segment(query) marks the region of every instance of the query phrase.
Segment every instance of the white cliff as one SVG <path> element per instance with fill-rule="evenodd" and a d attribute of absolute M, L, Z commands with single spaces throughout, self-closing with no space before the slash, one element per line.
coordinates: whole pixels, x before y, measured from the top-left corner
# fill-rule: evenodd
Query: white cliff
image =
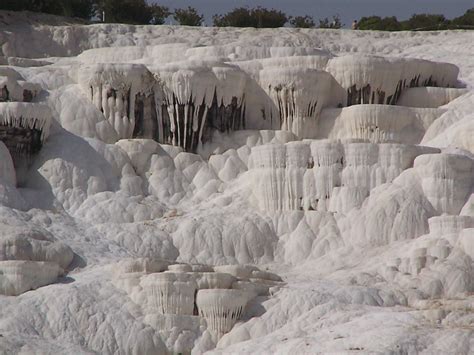
<path fill-rule="evenodd" d="M 474 94 L 473 34 L 469 31 L 377 33 L 366 31 L 294 29 L 251 29 L 103 24 L 86 25 L 51 17 L 0 12 L 0 307 L 0 353 L 196 354 L 349 353 L 472 354 L 474 271 Z"/>

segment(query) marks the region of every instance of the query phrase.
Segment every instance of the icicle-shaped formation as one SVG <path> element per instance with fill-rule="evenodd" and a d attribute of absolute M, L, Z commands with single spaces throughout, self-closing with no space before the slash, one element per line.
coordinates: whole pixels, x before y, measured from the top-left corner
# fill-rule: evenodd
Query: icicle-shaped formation
<path fill-rule="evenodd" d="M 443 154 L 430 154 L 418 157 L 415 160 L 414 167 L 421 179 L 421 185 L 427 198 L 439 214 L 445 213 L 453 215 L 458 215 L 472 192 L 474 185 L 474 164 L 472 159 L 466 156 L 441 153 Z"/>
<path fill-rule="evenodd" d="M 48 106 L 36 103 L 24 103 L 12 102 L 10 103 L 0 103 L 0 126 L 8 126 L 32 130 L 37 130 L 41 132 L 41 141 L 44 142 L 48 136 L 51 123 L 52 115 Z"/>
<path fill-rule="evenodd" d="M 254 178 L 255 192 L 261 209 L 270 211 L 283 210 L 293 210 L 302 208 L 303 188 L 303 176 L 309 164 L 310 152 L 309 146 L 305 143 L 301 142 L 292 142 L 285 145 L 274 144 L 258 146 L 252 149 L 252 165 L 255 173 Z"/>
<path fill-rule="evenodd" d="M 96 64 L 81 66 L 78 75 L 78 80 L 83 90 L 96 107 L 103 112 L 104 116 L 114 128 L 120 138 L 130 138 L 135 137 L 156 139 L 157 135 L 158 119 L 156 110 L 155 95 L 155 88 L 156 80 L 149 70 L 144 65 L 136 64 Z"/>
<path fill-rule="evenodd" d="M 410 108 L 397 106 L 379 105 L 367 105 L 363 104 L 339 109 L 324 109 L 321 115 L 317 132 L 317 138 L 325 138 L 346 140 L 351 139 L 368 141 L 374 143 L 395 143 L 416 144 L 420 142 L 426 130 L 444 111 L 439 109 L 434 109 Z"/>
<path fill-rule="evenodd" d="M 338 99 L 342 103 L 342 92 L 337 89 L 337 84 L 332 76 L 328 72 L 312 69 L 293 67 L 275 67 L 261 69 L 259 76 L 259 82 L 262 87 L 271 98 L 275 106 L 267 109 L 265 116 L 273 117 L 274 116 L 279 117 L 281 129 L 293 132 L 296 135 L 301 138 L 310 138 L 315 136 L 317 128 L 317 119 L 322 109 L 327 106 L 334 105 Z"/>
<path fill-rule="evenodd" d="M 0 68 L 0 102 L 31 102 L 37 95 L 41 90 L 41 86 L 35 83 L 24 81 L 20 74 L 13 69 L 9 67 Z"/>
<path fill-rule="evenodd" d="M 196 289 L 196 284 L 194 280 L 189 274 L 181 273 L 175 273 L 167 272 L 147 275 L 141 280 L 140 284 L 145 291 L 146 295 L 148 308 L 153 312 L 157 312 L 161 314 L 170 314 L 193 315 L 194 307 L 194 297 Z"/>
<path fill-rule="evenodd" d="M 159 123 L 159 142 L 181 146 L 187 151 L 196 151 L 199 145 L 210 139 L 214 131 L 227 132 L 245 128 L 245 98 L 244 94 L 246 75 L 236 67 L 215 62 L 190 61 L 192 62 L 182 62 L 155 69 L 160 77 L 164 96 L 162 106 L 162 119 Z"/>
<path fill-rule="evenodd" d="M 424 86 L 456 87 L 459 70 L 455 65 L 444 63 L 439 63 L 418 59 L 411 59 L 389 58 L 372 56 L 350 55 L 330 59 L 326 70 L 333 75 L 346 91 L 346 106 L 358 104 L 396 104 L 401 94 L 405 88 Z"/>
<path fill-rule="evenodd" d="M 464 229 L 470 228 L 474 228 L 474 217 L 472 216 L 443 215 L 433 217 L 428 220 L 430 234 L 438 236 L 441 236 L 449 234 L 458 234 Z"/>
<path fill-rule="evenodd" d="M 38 152 L 41 148 L 43 143 L 49 134 L 49 130 L 51 122 L 51 113 L 49 107 L 41 104 L 31 103 L 17 103 L 9 102 L 7 103 L 0 103 L 0 139 L 7 146 L 14 161 L 17 165 L 19 156 L 30 156 Z"/>
<path fill-rule="evenodd" d="M 312 163 L 305 174 L 304 183 L 304 190 L 303 197 L 305 209 L 326 211 L 329 203 L 329 200 L 335 187 L 341 186 L 341 173 L 344 162 L 344 154 L 343 147 L 339 142 L 323 141 L 315 141 L 310 144 L 311 151 Z"/>
<path fill-rule="evenodd" d="M 200 316 L 205 318 L 209 328 L 217 337 L 218 340 L 226 333 L 230 331 L 235 324 L 240 318 L 244 310 L 249 298 L 248 292 L 242 290 L 228 289 L 206 289 L 204 290 L 199 290 L 196 297 L 196 302 Z"/>
<path fill-rule="evenodd" d="M 269 211 L 284 210 L 296 210 L 300 209 L 339 212 L 347 212 L 354 207 L 360 206 L 372 189 L 382 184 L 393 181 L 402 171 L 413 166 L 414 159 L 419 155 L 424 154 L 439 153 L 438 149 L 399 144 L 345 143 L 327 140 L 319 141 L 307 141 L 302 142 L 292 142 L 285 145 L 273 144 L 254 147 L 250 158 L 254 181 L 254 193 L 261 209 Z"/>

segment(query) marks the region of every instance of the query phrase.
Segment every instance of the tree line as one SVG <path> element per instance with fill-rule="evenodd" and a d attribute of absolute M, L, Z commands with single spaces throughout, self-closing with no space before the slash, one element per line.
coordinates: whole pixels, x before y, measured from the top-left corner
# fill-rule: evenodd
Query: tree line
<path fill-rule="evenodd" d="M 48 13 L 57 15 L 82 18 L 89 20 L 93 19 L 110 23 L 145 24 L 164 24 L 167 18 L 171 16 L 179 25 L 202 26 L 205 17 L 192 7 L 171 10 L 167 7 L 155 4 L 148 4 L 146 0 L 1 0 L 0 9 L 21 11 L 25 10 Z M 238 7 L 224 14 L 217 14 L 213 16 L 213 25 L 217 27 L 240 27 L 273 28 L 282 27 L 286 25 L 296 28 L 340 28 L 344 26 L 338 15 L 317 20 L 310 16 L 289 16 L 279 10 L 260 7 L 251 8 L 245 7 Z M 405 21 L 400 21 L 395 17 L 382 17 L 376 16 L 362 17 L 357 24 L 357 29 L 364 30 L 398 31 L 407 30 L 440 30 L 464 28 L 474 28 L 474 8 L 469 10 L 462 16 L 449 20 L 442 15 L 422 14 L 415 14 Z"/>
<path fill-rule="evenodd" d="M 468 10 L 461 16 L 451 19 L 447 19 L 444 15 L 436 14 L 413 14 L 408 20 L 400 21 L 395 17 L 381 17 L 377 16 L 363 17 L 358 22 L 358 29 L 363 30 L 396 31 L 416 30 L 420 31 L 435 30 L 464 29 L 474 29 L 474 8 Z"/>

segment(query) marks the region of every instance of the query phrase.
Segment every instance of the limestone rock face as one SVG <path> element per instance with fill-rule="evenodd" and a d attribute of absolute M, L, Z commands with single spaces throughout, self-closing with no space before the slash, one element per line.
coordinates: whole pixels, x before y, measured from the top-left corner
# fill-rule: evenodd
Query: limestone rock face
<path fill-rule="evenodd" d="M 0 142 L 0 156 L 1 160 L 0 167 L 0 180 L 4 183 L 11 185 L 16 185 L 16 174 L 11 155 L 8 149 L 3 142 Z"/>
<path fill-rule="evenodd" d="M 405 170 L 413 166 L 416 156 L 440 151 L 433 148 L 400 144 L 380 144 L 357 142 L 344 144 L 337 141 L 305 141 L 289 143 L 285 145 L 266 145 L 253 148 L 251 156 L 251 171 L 255 180 L 254 192 L 262 210 L 320 210 L 346 213 L 355 207 L 360 207 L 362 203 L 368 196 L 371 190 L 383 184 L 391 182 Z"/>
<path fill-rule="evenodd" d="M 141 282 L 141 285 L 146 293 L 149 306 L 151 310 L 163 314 L 193 315 L 194 306 L 194 296 L 196 289 L 196 283 L 187 274 L 175 273 L 163 273 L 146 276 Z"/>
<path fill-rule="evenodd" d="M 7 261 L 0 261 L 0 294 L 10 296 L 17 296 L 29 290 L 33 290 L 39 287 L 53 283 L 62 272 L 61 268 L 56 263 L 44 262 L 9 260 Z"/>
<path fill-rule="evenodd" d="M 437 63 L 424 60 L 412 59 L 389 58 L 365 56 L 344 56 L 330 59 L 326 68 L 347 91 L 347 106 L 359 104 L 384 104 L 389 105 L 397 103 L 403 91 L 407 88 L 423 86 L 438 86 L 445 87 L 456 86 L 459 69 L 454 65 L 447 63 Z"/>
<path fill-rule="evenodd" d="M 119 138 L 131 138 L 132 136 L 142 138 L 156 138 L 157 121 L 155 105 L 155 94 L 154 90 L 155 80 L 150 71 L 144 65 L 120 64 L 94 64 L 80 67 L 77 76 L 82 89 L 87 96 L 104 115 L 106 119 L 114 128 Z"/>
<path fill-rule="evenodd" d="M 435 87 L 415 87 L 404 90 L 397 104 L 401 106 L 413 107 L 436 108 L 445 105 L 459 97 L 469 92 L 467 89 Z"/>
<path fill-rule="evenodd" d="M 71 263 L 74 255 L 70 247 L 64 243 L 56 240 L 54 237 L 44 230 L 25 227 L 15 226 L 0 223 L 0 294 L 12 296 L 17 296 L 27 291 L 36 289 L 55 282 L 57 278 L 63 274 Z"/>
<path fill-rule="evenodd" d="M 248 295 L 246 291 L 240 290 L 233 290 L 215 289 L 213 290 L 201 290 L 197 293 L 196 302 L 200 315 L 205 318 L 211 330 L 216 333 L 218 339 L 231 330 L 235 323 L 239 320 L 243 313 L 248 299 Z"/>
<path fill-rule="evenodd" d="M 0 139 L 9 150 L 15 166 L 16 167 L 18 182 L 23 183 L 26 177 L 24 176 L 30 164 L 32 157 L 39 152 L 43 144 L 48 136 L 52 118 L 52 113 L 48 106 L 36 103 L 10 102 L 0 102 Z"/>
<path fill-rule="evenodd" d="M 463 156 L 447 154 L 428 155 L 419 157 L 415 161 L 414 167 L 419 173 L 423 190 L 427 197 L 440 214 L 444 213 L 453 214 L 459 214 L 470 195 L 474 184 L 472 177 L 474 172 L 474 163 L 471 158 Z"/>
<path fill-rule="evenodd" d="M 37 13 L 0 11 L 0 354 L 234 354 L 381 353 L 474 354 L 472 337 L 474 281 L 474 64 L 472 31 L 408 31 L 391 32 L 282 28 L 273 29 L 93 24 Z"/>
<path fill-rule="evenodd" d="M 113 265 L 113 283 L 116 288 L 126 292 L 131 301 L 138 305 L 146 315 L 146 323 L 153 327 L 163 338 L 169 351 L 176 349 L 189 352 L 201 336 L 208 332 L 212 343 L 217 343 L 225 334 L 230 332 L 246 311 L 246 304 L 260 296 L 269 297 L 271 288 L 274 293 L 285 284 L 278 275 L 250 265 L 226 265 L 216 266 L 197 264 L 178 263 L 152 258 L 131 258 L 119 262 L 117 266 Z M 179 337 L 174 342 L 165 340 L 174 336 Z"/>

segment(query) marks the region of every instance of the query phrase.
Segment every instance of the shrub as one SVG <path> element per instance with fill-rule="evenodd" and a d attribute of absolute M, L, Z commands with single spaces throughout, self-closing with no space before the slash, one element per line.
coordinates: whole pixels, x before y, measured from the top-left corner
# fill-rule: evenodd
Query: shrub
<path fill-rule="evenodd" d="M 402 30 L 402 24 L 398 21 L 396 17 L 387 17 L 383 18 L 376 16 L 369 17 L 362 17 L 358 23 L 358 29 L 363 30 L 369 30 L 390 31 L 397 31 Z"/>
<path fill-rule="evenodd" d="M 313 28 L 316 26 L 314 21 L 312 17 L 311 17 L 307 15 L 305 16 L 299 16 L 293 17 L 290 19 L 290 23 L 292 27 L 299 28 Z"/>
<path fill-rule="evenodd" d="M 333 15 L 333 19 L 331 22 L 327 17 L 319 20 L 319 28 L 338 29 L 339 29 L 344 26 L 343 25 L 340 19 L 340 17 L 339 15 L 335 15 L 334 17 Z"/>
<path fill-rule="evenodd" d="M 267 28 L 275 28 L 284 26 L 288 19 L 288 18 L 283 12 L 273 9 L 269 10 L 263 7 L 259 7 L 251 9 L 244 7 L 239 7 L 223 15 L 213 15 L 213 25 L 219 27 L 244 27 Z"/>
<path fill-rule="evenodd" d="M 201 26 L 203 22 L 204 17 L 198 13 L 196 9 L 191 7 L 189 7 L 185 9 L 176 9 L 173 15 L 173 17 L 180 25 L 193 26 Z"/>

